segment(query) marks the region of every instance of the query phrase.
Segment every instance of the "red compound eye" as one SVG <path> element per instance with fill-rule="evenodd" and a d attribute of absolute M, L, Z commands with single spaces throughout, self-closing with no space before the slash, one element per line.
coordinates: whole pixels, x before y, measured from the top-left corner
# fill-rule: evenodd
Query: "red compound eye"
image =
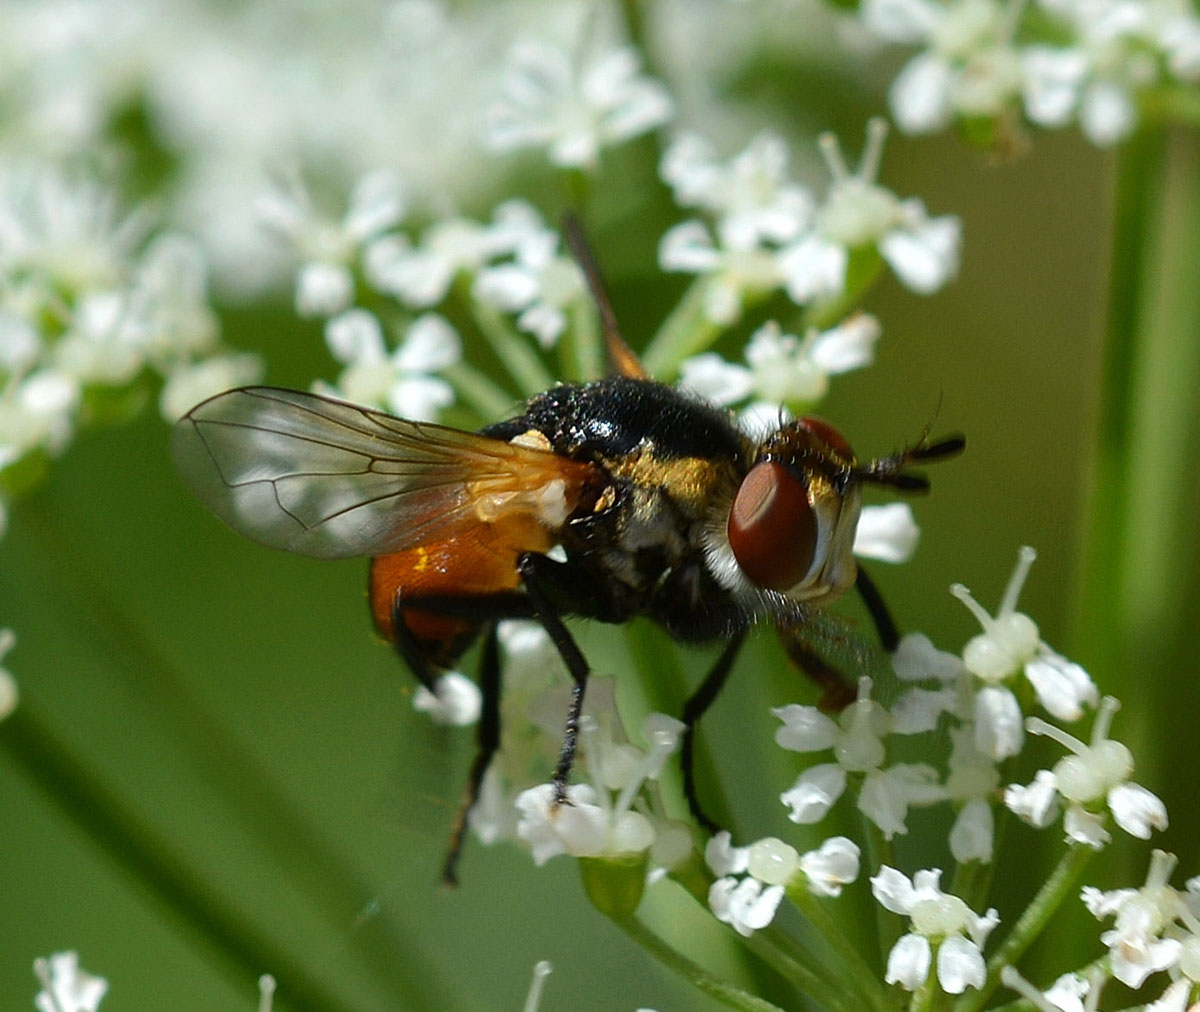
<path fill-rule="evenodd" d="M 806 415 L 799 419 L 800 426 L 820 439 L 840 455 L 849 460 L 853 460 L 854 454 L 848 442 L 838 429 L 821 417 L 813 415 Z"/>
<path fill-rule="evenodd" d="M 741 569 L 750 580 L 762 587 L 783 592 L 799 584 L 811 567 L 816 547 L 817 524 L 804 483 L 789 469 L 775 461 L 764 461 L 753 466 L 742 483 L 734 499 L 727 527 L 730 546 Z"/>

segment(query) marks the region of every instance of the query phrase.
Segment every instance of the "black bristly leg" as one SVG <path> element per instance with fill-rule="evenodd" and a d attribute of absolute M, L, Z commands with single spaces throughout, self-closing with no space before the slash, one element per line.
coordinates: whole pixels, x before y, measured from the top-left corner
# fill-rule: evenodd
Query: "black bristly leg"
<path fill-rule="evenodd" d="M 518 559 L 518 569 L 536 615 L 558 650 L 573 680 L 572 695 L 553 781 L 556 803 L 568 802 L 566 787 L 576 752 L 580 718 L 589 672 L 588 664 L 567 629 L 547 593 L 547 586 L 554 584 L 551 568 L 559 565 L 543 555 L 525 553 Z"/>
<path fill-rule="evenodd" d="M 717 833 L 721 827 L 705 813 L 696 795 L 693 757 L 694 733 L 697 723 L 712 705 L 728 677 L 745 636 L 744 631 L 738 631 L 731 639 L 697 689 L 685 703 L 682 718 L 684 725 L 681 742 L 681 760 L 685 797 L 689 810 L 698 823 L 711 833 Z"/>
<path fill-rule="evenodd" d="M 501 670 L 496 626 L 493 622 L 487 631 L 481 660 L 479 682 L 482 698 L 481 714 L 477 728 L 477 751 L 470 770 L 463 798 L 443 863 L 442 880 L 445 885 L 457 885 L 457 865 L 464 843 L 470 813 L 478 799 L 483 779 L 500 744 L 500 710 Z"/>
<path fill-rule="evenodd" d="M 859 564 L 856 580 L 856 587 L 872 619 L 884 649 L 890 653 L 895 651 L 900 642 L 900 634 L 893 618 L 881 594 L 873 581 Z"/>

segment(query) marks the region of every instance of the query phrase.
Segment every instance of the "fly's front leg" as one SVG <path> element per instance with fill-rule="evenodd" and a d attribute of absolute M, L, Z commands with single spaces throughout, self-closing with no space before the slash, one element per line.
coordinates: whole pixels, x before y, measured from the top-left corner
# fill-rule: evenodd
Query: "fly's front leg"
<path fill-rule="evenodd" d="M 682 717 L 684 728 L 681 739 L 681 759 L 685 798 L 691 813 L 698 823 L 714 835 L 721 827 L 707 815 L 700 804 L 696 791 L 693 755 L 695 727 L 700 719 L 712 705 L 727 679 L 745 637 L 745 631 L 739 631 L 734 635 L 700 685 L 685 704 Z"/>
<path fill-rule="evenodd" d="M 568 801 L 566 788 L 577 747 L 579 726 L 590 667 L 562 621 L 559 608 L 551 600 L 553 588 L 562 586 L 562 566 L 543 555 L 527 553 L 519 557 L 518 568 L 534 612 L 559 652 L 573 680 L 572 693 L 559 756 L 553 780 L 555 799 L 560 804 Z"/>
<path fill-rule="evenodd" d="M 877 631 L 882 647 L 891 654 L 899 645 L 900 633 L 883 597 L 873 580 L 869 577 L 860 564 L 857 569 L 856 588 L 870 615 Z"/>

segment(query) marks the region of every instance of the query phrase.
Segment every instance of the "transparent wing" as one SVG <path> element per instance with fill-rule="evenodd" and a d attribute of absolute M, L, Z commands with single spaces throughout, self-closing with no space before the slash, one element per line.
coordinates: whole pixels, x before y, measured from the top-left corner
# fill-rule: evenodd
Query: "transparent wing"
<path fill-rule="evenodd" d="M 251 387 L 226 392 L 201 403 L 175 425 L 171 452 L 183 477 L 205 504 L 233 529 L 265 545 L 319 558 L 382 555 L 451 535 L 465 524 L 484 522 L 513 511 L 530 513 L 544 526 L 561 525 L 596 472 L 593 466 L 543 451 L 437 425 L 414 422 L 309 393 L 266 387 Z"/>

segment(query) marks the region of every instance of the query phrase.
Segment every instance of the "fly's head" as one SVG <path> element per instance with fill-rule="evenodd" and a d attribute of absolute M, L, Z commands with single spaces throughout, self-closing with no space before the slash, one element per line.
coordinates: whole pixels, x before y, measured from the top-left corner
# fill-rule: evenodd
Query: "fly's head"
<path fill-rule="evenodd" d="M 957 436 L 931 444 L 923 437 L 916 446 L 884 458 L 860 462 L 845 437 L 832 424 L 816 416 L 805 416 L 785 424 L 757 445 L 751 464 L 727 503 L 721 503 L 706 531 L 706 556 L 717 581 L 742 597 L 820 605 L 836 599 L 854 584 L 858 572 L 852 548 L 862 505 L 862 485 L 877 484 L 908 492 L 928 489 L 926 478 L 909 470 L 913 463 L 944 458 L 962 450 L 965 441 Z"/>

